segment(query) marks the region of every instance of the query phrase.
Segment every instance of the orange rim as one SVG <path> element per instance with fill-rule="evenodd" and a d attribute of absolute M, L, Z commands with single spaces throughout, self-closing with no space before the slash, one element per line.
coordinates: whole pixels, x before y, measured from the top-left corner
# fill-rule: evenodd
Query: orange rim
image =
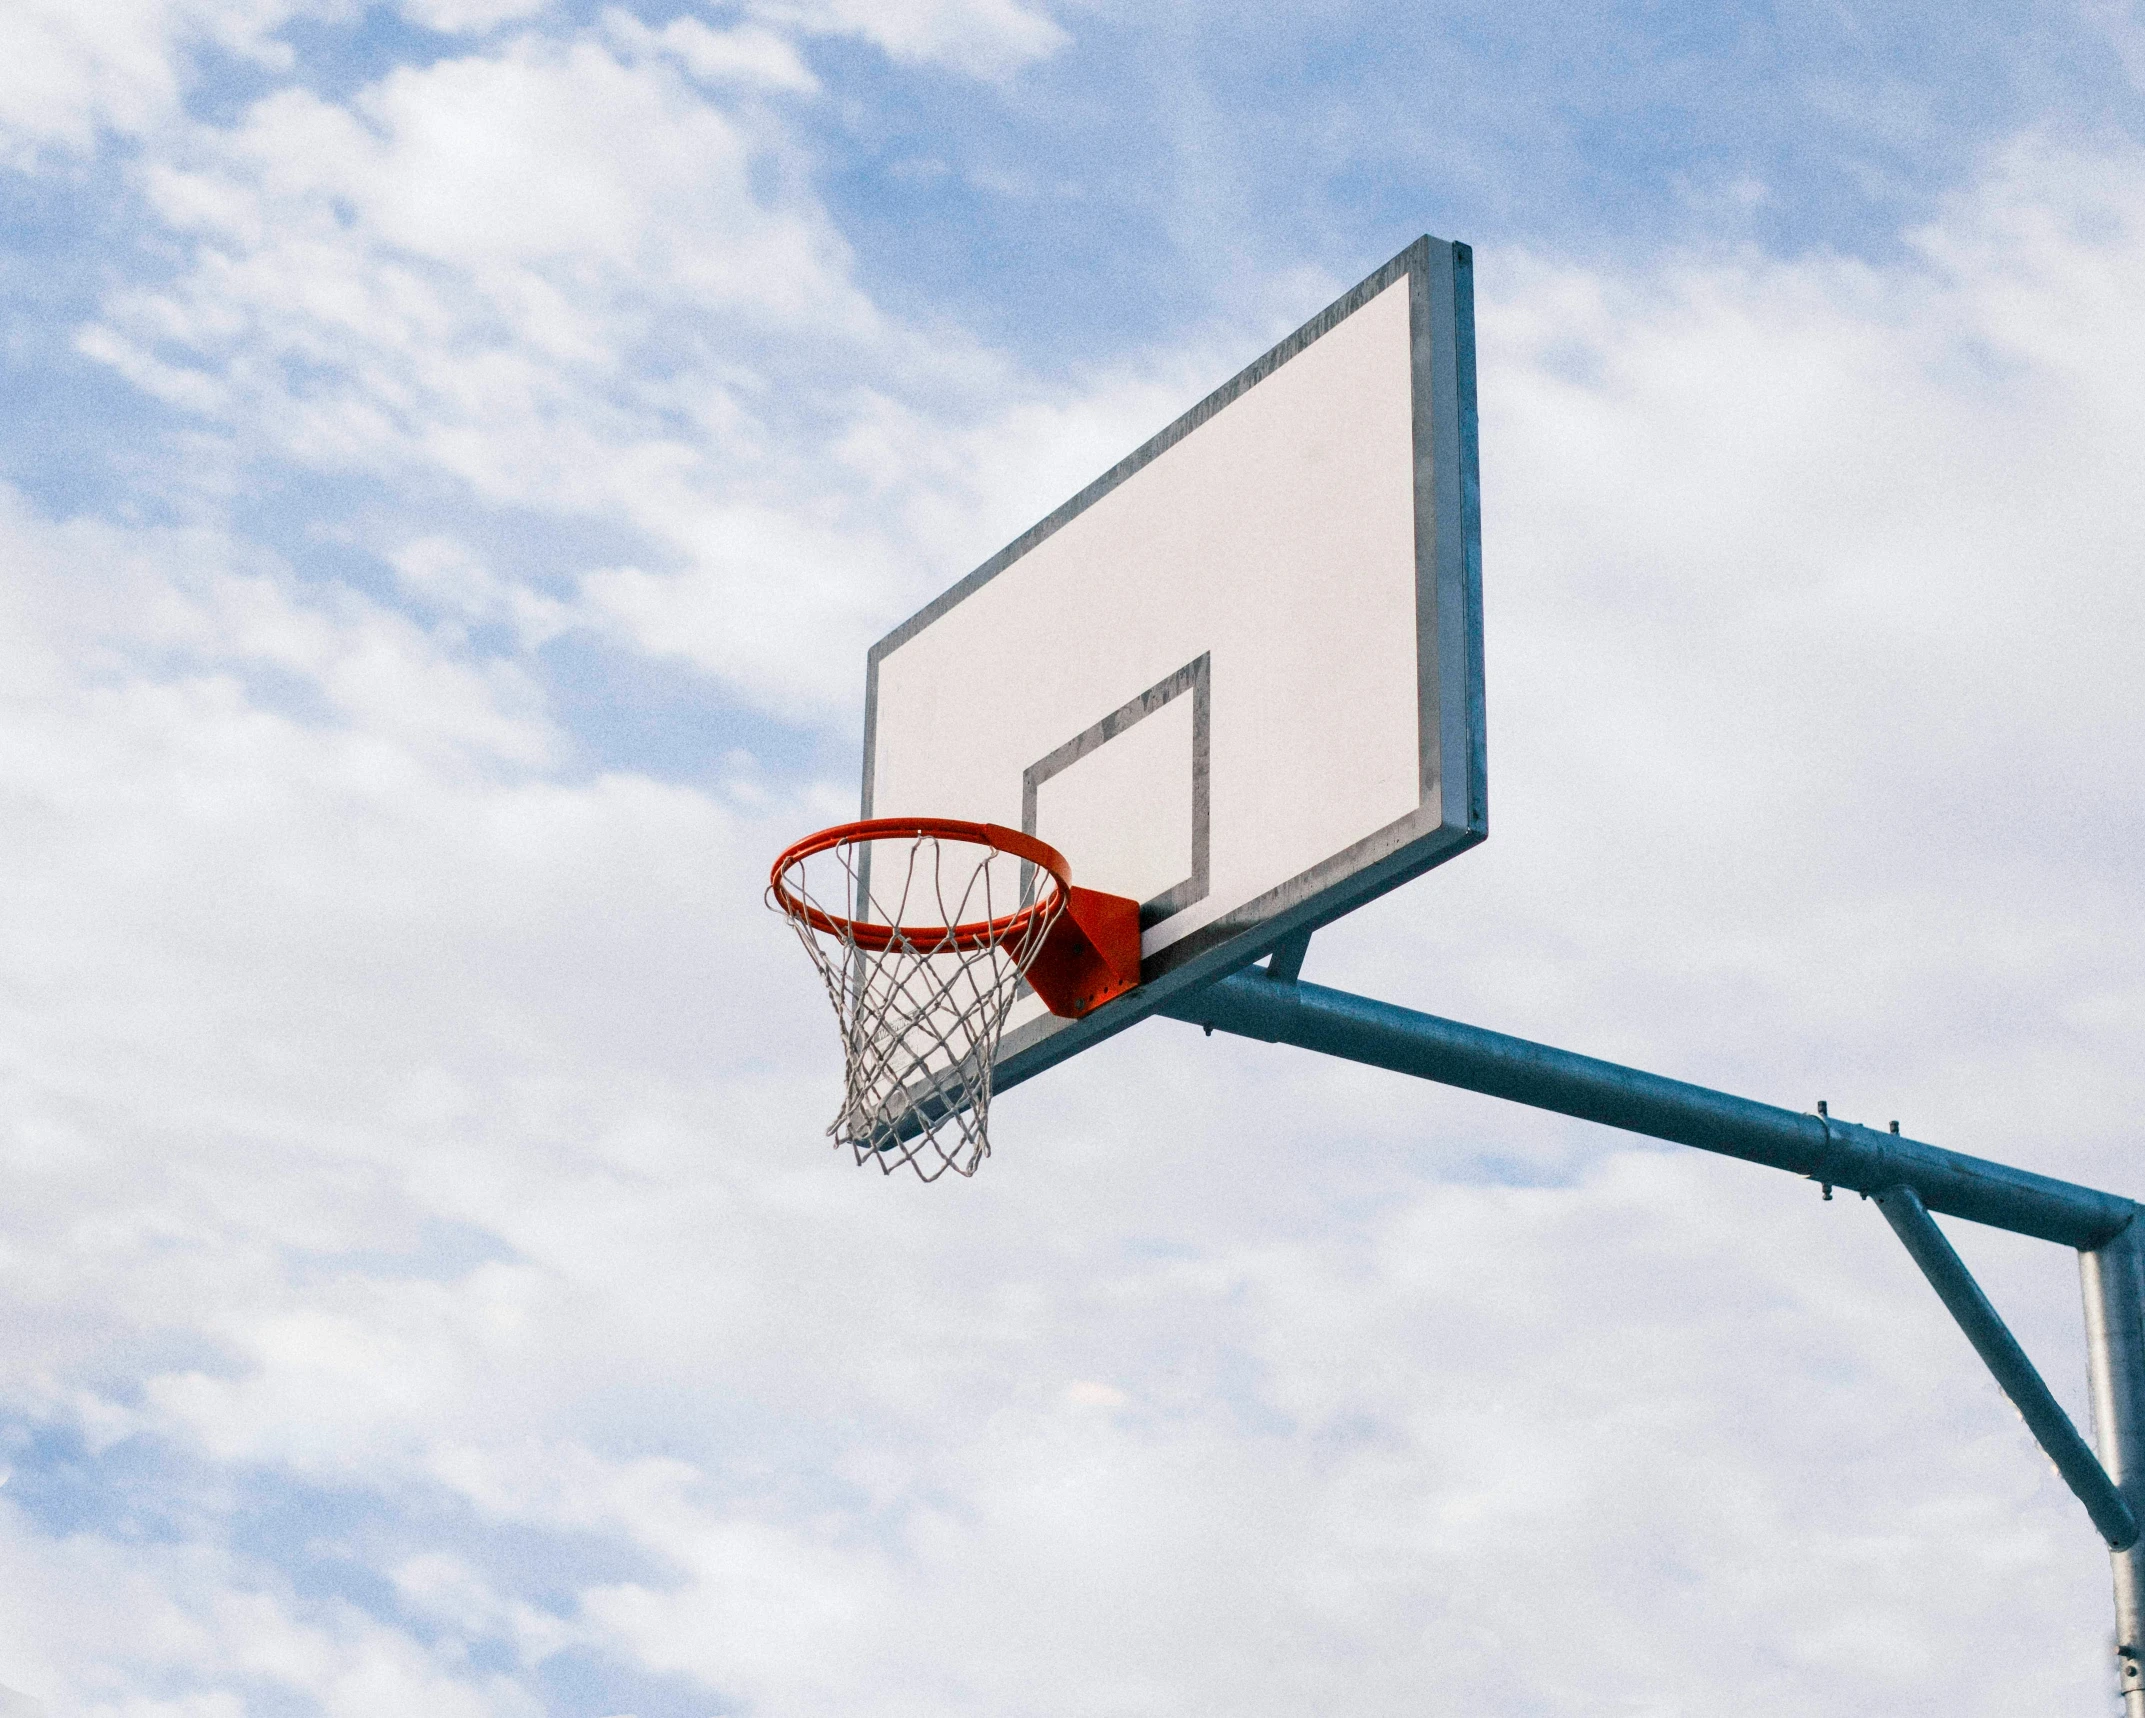
<path fill-rule="evenodd" d="M 998 825 L 949 819 L 866 819 L 830 827 L 803 838 L 780 854 L 771 869 L 769 888 L 773 900 L 790 917 L 820 932 L 844 938 L 868 952 L 884 952 L 898 940 L 928 950 L 970 951 L 1019 940 L 1039 917 L 1057 913 L 1071 887 L 1069 864 L 1057 850 L 1033 836 Z M 905 837 L 950 840 L 996 849 L 1039 866 L 1050 875 L 1056 890 L 1026 907 L 1002 917 L 953 925 L 878 925 L 829 914 L 789 890 L 784 876 L 809 858 L 840 846 Z"/>

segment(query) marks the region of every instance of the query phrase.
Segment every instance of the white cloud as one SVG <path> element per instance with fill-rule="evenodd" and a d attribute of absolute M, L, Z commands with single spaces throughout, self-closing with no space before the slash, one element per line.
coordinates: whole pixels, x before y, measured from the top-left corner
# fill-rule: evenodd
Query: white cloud
<path fill-rule="evenodd" d="M 636 534 L 655 558 L 644 572 L 597 577 L 599 625 L 624 615 L 667 651 L 681 628 L 713 627 L 680 653 L 729 674 L 744 693 L 788 712 L 849 698 L 854 675 L 811 647 L 831 636 L 858 645 L 918 582 L 913 546 L 891 543 L 843 459 L 827 460 L 826 436 L 872 405 L 866 383 L 910 372 L 912 389 L 974 396 L 978 360 L 889 327 L 849 278 L 846 250 L 823 211 L 789 176 L 781 134 L 700 94 L 648 38 L 619 56 L 590 37 L 562 47 L 531 41 L 389 77 L 344 108 L 294 89 L 262 101 L 233 133 L 203 136 L 190 164 L 147 169 L 154 206 L 192 249 L 193 263 L 173 285 L 116 292 L 80 346 L 153 394 L 224 428 L 242 454 L 420 483 L 453 482 L 483 506 L 583 516 Z M 659 38 L 692 60 L 713 38 L 679 29 Z M 781 601 L 770 603 L 769 557 L 780 558 Z"/>
<path fill-rule="evenodd" d="M 268 406 L 292 453 L 361 462 L 418 454 L 502 499 L 522 500 L 565 484 L 568 503 L 585 493 L 579 463 L 664 453 L 647 420 L 666 417 L 722 444 L 738 434 L 735 394 L 750 378 L 742 356 L 709 374 L 694 345 L 725 349 L 721 318 L 851 338 L 875 330 L 873 312 L 846 279 L 843 246 L 815 205 L 785 189 L 755 190 L 753 161 L 776 145 L 701 98 L 660 60 L 626 64 L 590 40 L 557 47 L 526 39 L 499 52 L 393 73 L 347 109 L 294 89 L 265 99 L 233 133 L 204 135 L 192 165 L 151 167 L 147 182 L 158 212 L 197 245 L 195 268 L 172 289 L 116 298 L 105 350 L 202 378 L 225 407 Z M 593 417 L 573 450 L 532 465 L 529 457 L 568 406 Z M 621 401 L 608 399 L 627 356 L 653 368 Z M 299 364 L 325 372 L 311 389 L 285 373 Z"/>
<path fill-rule="evenodd" d="M 693 77 L 715 86 L 743 85 L 809 95 L 819 93 L 821 87 L 788 38 L 770 29 L 749 25 L 717 30 L 690 16 L 675 18 L 658 30 L 650 27 L 620 8 L 605 11 L 602 22 L 609 37 L 628 52 L 641 55 L 659 52 L 673 56 Z"/>
<path fill-rule="evenodd" d="M 0 1512 L 0 1588 L 9 1593 L 12 1616 L 0 1626 L 36 1643 L 17 1660 L 38 1670 L 47 1699 L 0 1706 L 10 1716 L 50 1710 L 92 1718 L 240 1718 L 262 1699 L 299 1700 L 333 1718 L 364 1718 L 386 1711 L 439 1713 L 444 1718 L 538 1718 L 542 1704 L 503 1678 L 470 1673 L 401 1631 L 379 1625 L 348 1604 L 308 1605 L 287 1593 L 246 1586 L 243 1572 L 195 1547 L 156 1543 L 117 1544 L 92 1537 L 48 1538 L 27 1530 L 18 1514 Z M 77 1647 L 71 1664 L 51 1656 L 56 1642 Z"/>
<path fill-rule="evenodd" d="M 979 78 L 999 80 L 1066 47 L 1071 38 L 1045 11 L 1008 0 L 749 0 L 753 16 L 809 34 L 854 36 L 874 44 L 896 60 L 942 64 Z"/>
<path fill-rule="evenodd" d="M 214 47 L 275 67 L 289 64 L 289 50 L 274 34 L 293 17 L 343 10 L 336 0 L 307 5 L 306 0 L 102 0 L 90 6 L 74 0 L 15 0 L 0 13 L 0 164 L 27 168 L 44 149 L 90 150 L 103 130 L 135 135 L 173 120 L 191 72 L 191 57 L 203 47 Z"/>
<path fill-rule="evenodd" d="M 400 12 L 413 23 L 435 31 L 452 34 L 480 34 L 505 24 L 537 19 L 551 10 L 551 0 L 401 0 Z"/>
<path fill-rule="evenodd" d="M 2087 22 L 2105 32 L 2131 84 L 2145 90 L 2145 22 L 2134 0 L 2087 0 L 2080 10 Z"/>
<path fill-rule="evenodd" d="M 547 598 L 523 583 L 502 578 L 467 544 L 447 536 L 429 535 L 412 539 L 388 555 L 401 587 L 415 603 L 471 626 L 500 625 L 508 628 L 524 650 L 540 646 L 568 629 L 573 622 L 565 604 Z"/>

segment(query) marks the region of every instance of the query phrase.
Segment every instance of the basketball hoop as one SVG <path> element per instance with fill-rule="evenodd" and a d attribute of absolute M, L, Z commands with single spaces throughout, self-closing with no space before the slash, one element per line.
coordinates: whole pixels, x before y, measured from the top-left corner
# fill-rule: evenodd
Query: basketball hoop
<path fill-rule="evenodd" d="M 798 841 L 777 859 L 770 874 L 768 904 L 787 915 L 819 972 L 836 1011 L 845 1060 L 844 1103 L 827 1133 L 862 1163 L 876 1160 L 887 1173 L 906 1162 L 927 1182 L 948 1170 L 971 1176 L 989 1151 L 987 1125 L 992 1069 L 1000 1036 L 1024 978 L 1054 1013 L 1078 1016 L 1138 984 L 1138 904 L 1073 886 L 1065 857 L 1036 837 L 995 825 L 946 819 L 877 819 L 835 826 Z"/>

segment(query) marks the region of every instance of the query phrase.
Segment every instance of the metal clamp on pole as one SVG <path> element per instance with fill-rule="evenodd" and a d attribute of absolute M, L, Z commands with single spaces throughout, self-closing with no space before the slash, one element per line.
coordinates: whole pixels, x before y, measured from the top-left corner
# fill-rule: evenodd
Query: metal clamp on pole
<path fill-rule="evenodd" d="M 2139 1540 L 2139 1524 L 2123 1495 L 2071 1421 L 1912 1187 L 1899 1184 L 1873 1196 L 1888 1221 L 2068 1485 L 2080 1499 L 2101 1534 L 2113 1550 L 2125 1551 Z"/>

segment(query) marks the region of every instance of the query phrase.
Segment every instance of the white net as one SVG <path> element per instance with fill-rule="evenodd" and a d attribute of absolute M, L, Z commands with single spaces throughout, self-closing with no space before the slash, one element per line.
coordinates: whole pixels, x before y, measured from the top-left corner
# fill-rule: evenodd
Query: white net
<path fill-rule="evenodd" d="M 782 865 L 770 891 L 770 904 L 787 913 L 820 973 L 836 1012 L 844 1053 L 845 1087 L 842 1108 L 827 1131 L 837 1146 L 851 1147 L 858 1164 L 875 1161 L 888 1173 L 906 1163 L 928 1182 L 949 1170 L 971 1176 L 989 1152 L 987 1131 L 992 1065 L 1001 1030 L 1024 976 L 1064 905 L 1063 890 L 1049 873 L 989 844 L 937 834 L 907 833 L 841 841 Z"/>

